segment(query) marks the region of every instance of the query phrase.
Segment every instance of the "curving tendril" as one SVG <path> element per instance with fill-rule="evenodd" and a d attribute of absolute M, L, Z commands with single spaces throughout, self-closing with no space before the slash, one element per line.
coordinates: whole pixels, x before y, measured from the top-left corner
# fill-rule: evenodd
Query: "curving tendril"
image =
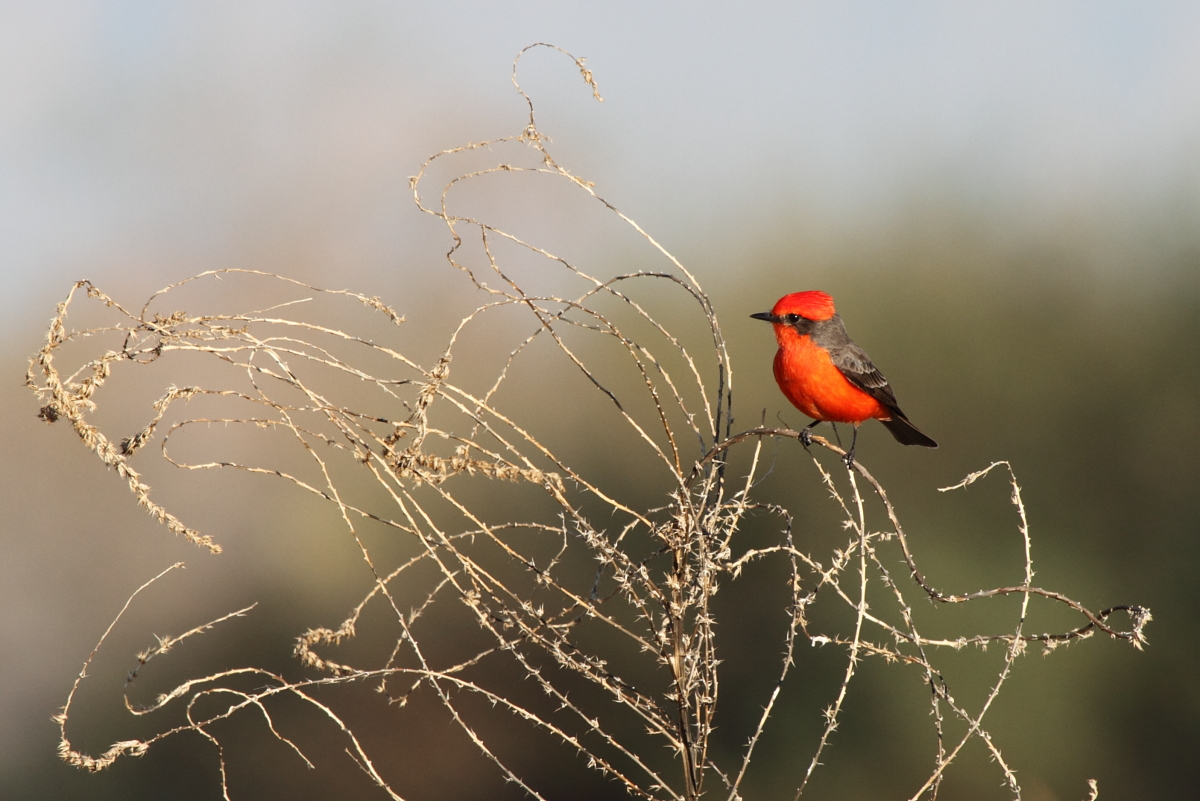
<path fill-rule="evenodd" d="M 183 732 L 199 733 L 215 748 L 226 798 L 230 791 L 218 722 L 251 712 L 307 766 L 314 763 L 277 725 L 271 708 L 283 698 L 301 701 L 344 740 L 346 752 L 385 796 L 399 800 L 404 780 L 377 764 L 324 688 L 372 682 L 389 725 L 404 726 L 412 698 L 427 694 L 501 776 L 535 799 L 547 792 L 536 762 L 514 760 L 506 740 L 532 730 L 634 797 L 650 799 L 740 798 L 752 769 L 795 771 L 795 798 L 801 798 L 825 757 L 862 659 L 873 657 L 918 670 L 928 690 L 936 747 L 929 776 L 909 797 L 935 799 L 944 776 L 968 741 L 984 743 L 1014 797 L 1021 796 L 1015 773 L 983 722 L 1029 643 L 1051 648 L 1102 632 L 1142 649 L 1150 611 L 1132 604 L 1094 611 L 1060 593 L 1033 585 L 1032 538 L 1013 469 L 1002 461 L 967 477 L 959 488 L 1006 468 L 1025 551 L 1022 580 L 971 594 L 939 590 L 918 565 L 887 492 L 859 460 L 852 471 L 827 469 L 820 451 L 844 452 L 820 436 L 807 458 L 845 523 L 838 546 L 824 552 L 799 544 L 797 505 L 758 500 L 777 477 L 763 459 L 764 440 L 800 440 L 799 432 L 785 428 L 732 429 L 732 367 L 714 307 L 692 273 L 622 212 L 552 157 L 518 73 L 521 57 L 534 47 L 549 47 L 571 59 L 598 101 L 600 92 L 584 61 L 551 44 L 525 48 L 513 63 L 513 82 L 530 113 L 519 134 L 441 151 L 425 162 L 411 183 L 417 207 L 445 223 L 453 244 L 446 257 L 488 300 L 466 313 L 432 361 L 412 356 L 405 318 L 377 297 L 326 289 L 251 269 L 210 271 L 165 287 L 133 313 L 85 280 L 68 292 L 26 377 L 46 421 L 67 420 L 88 449 L 125 480 L 136 501 L 172 532 L 216 554 L 221 546 L 158 505 L 135 463 L 157 437 L 165 463 L 184 471 L 229 470 L 279 479 L 335 508 L 345 543 L 357 550 L 372 578 L 337 628 L 316 626 L 296 637 L 295 655 L 309 676 L 300 679 L 253 667 L 236 667 L 188 680 L 129 712 L 143 718 L 182 705 L 186 721 L 90 757 L 73 747 L 66 732 L 77 688 L 108 633 L 92 651 L 59 716 L 62 758 L 94 771 Z M 518 173 L 564 184 L 630 228 L 661 266 L 618 275 L 557 255 L 480 216 L 457 211 L 458 194 L 484 177 Z M 722 629 L 713 598 L 758 563 L 777 563 L 786 575 L 785 625 L 755 684 L 722 688 Z M 771 737 L 797 742 L 796 722 L 776 714 L 782 695 L 812 678 L 796 647 L 804 642 L 841 648 L 845 657 L 817 739 L 780 765 L 758 755 Z M 94 417 L 101 403 L 122 403 L 122 385 L 147 364 L 184 358 L 207 360 L 202 381 L 164 389 L 141 429 L 121 435 L 101 430 Z M 921 631 L 908 598 L 915 595 L 946 606 L 1020 595 L 1020 613 L 1005 630 L 932 638 Z M 983 703 L 974 708 L 955 700 L 939 666 L 939 650 L 1004 643 L 1004 662 Z M 186 292 L 221 281 L 226 301 L 267 294 L 273 299 L 253 311 L 201 314 L 184 312 Z M 285 467 L 231 455 L 215 432 L 233 430 L 286 450 Z M 494 164 L 453 173 L 433 203 L 421 193 L 430 168 L 470 154 L 496 157 Z M 728 695 L 759 711 L 742 731 L 726 721 L 734 747 L 712 748 L 721 701 Z M 1065 632 L 1028 633 L 1032 602 L 1062 605 L 1081 618 Z M 247 606 L 139 653 L 129 684 L 179 641 L 253 610 Z M 380 607 L 392 627 L 347 656 L 341 650 Z M 67 320 L 81 299 L 101 305 L 109 324 L 73 330 Z M 493 364 L 459 358 L 481 340 L 503 348 Z M 506 714 L 503 737 L 485 724 L 477 702 Z M 783 448 L 777 459 L 805 459 L 799 448 Z M 847 616 L 822 615 L 818 626 L 811 611 L 829 607 Z M 600 455 L 618 458 L 620 470 L 604 469 Z M 354 333 L 379 319 L 383 331 Z M 899 556 L 909 575 L 892 575 Z"/>

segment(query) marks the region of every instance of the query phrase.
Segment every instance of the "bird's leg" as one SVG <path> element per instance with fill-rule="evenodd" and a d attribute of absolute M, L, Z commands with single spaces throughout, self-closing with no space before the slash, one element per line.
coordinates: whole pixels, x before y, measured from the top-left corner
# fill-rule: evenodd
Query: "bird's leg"
<path fill-rule="evenodd" d="M 804 427 L 800 432 L 800 439 L 802 443 L 806 448 L 811 445 L 812 439 L 812 429 L 822 421 L 817 420 Z"/>
<path fill-rule="evenodd" d="M 858 428 L 858 424 L 853 424 L 853 433 L 851 446 L 849 450 L 845 455 L 843 459 L 848 469 L 853 469 L 856 443 Z"/>

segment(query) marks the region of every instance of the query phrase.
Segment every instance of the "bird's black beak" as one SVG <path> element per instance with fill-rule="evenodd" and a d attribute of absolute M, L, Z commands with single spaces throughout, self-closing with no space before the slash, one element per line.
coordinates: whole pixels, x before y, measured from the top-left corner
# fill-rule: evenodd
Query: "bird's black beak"
<path fill-rule="evenodd" d="M 778 318 L 770 312 L 763 312 L 750 315 L 750 318 L 762 320 L 774 323 L 778 321 Z"/>

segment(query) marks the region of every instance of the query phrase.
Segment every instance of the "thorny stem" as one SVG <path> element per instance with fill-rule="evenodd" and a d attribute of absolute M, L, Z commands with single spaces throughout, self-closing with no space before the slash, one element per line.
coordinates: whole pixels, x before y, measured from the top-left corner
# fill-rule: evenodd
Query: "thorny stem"
<path fill-rule="evenodd" d="M 737 800 L 761 739 L 792 730 L 792 721 L 770 718 L 796 664 L 796 641 L 846 647 L 847 662 L 818 744 L 795 792 L 799 799 L 830 743 L 859 663 L 868 655 L 917 667 L 928 684 L 938 746 L 932 773 L 914 797 L 935 796 L 944 774 L 969 739 L 982 740 L 1019 798 L 1015 776 L 981 722 L 1029 642 L 1052 647 L 1102 631 L 1142 648 L 1149 611 L 1129 604 L 1094 612 L 1060 593 L 1033 586 L 1031 538 L 1015 477 L 1009 467 L 1026 551 L 1022 582 L 967 594 L 942 593 L 920 571 L 884 487 L 857 460 L 845 479 L 811 459 L 853 534 L 826 555 L 798 547 L 792 510 L 754 499 L 771 469 L 759 460 L 765 439 L 802 439 L 802 432 L 768 426 L 732 434 L 732 368 L 713 306 L 689 271 L 638 225 L 551 157 L 529 96 L 513 80 L 530 113 L 520 134 L 443 151 L 428 160 L 411 182 L 418 208 L 444 221 L 453 243 L 446 258 L 491 300 L 466 314 L 432 366 L 424 366 L 385 336 L 370 337 L 277 313 L 346 300 L 399 326 L 404 319 L 376 297 L 326 290 L 256 271 L 213 270 L 163 289 L 134 314 L 87 282 L 78 282 L 60 306 L 26 380 L 43 401 L 42 418 L 68 420 L 87 448 L 123 478 L 137 501 L 171 531 L 215 552 L 220 548 L 158 506 L 132 462 L 163 427 L 162 456 L 181 470 L 224 469 L 277 478 L 335 508 L 341 530 L 372 576 L 364 595 L 337 629 L 314 628 L 297 638 L 295 653 L 305 668 L 325 675 L 292 680 L 258 668 L 235 668 L 186 681 L 134 713 L 145 716 L 185 698 L 187 722 L 144 741 L 122 741 L 98 759 L 77 752 L 66 738 L 67 715 L 94 650 L 59 715 L 64 759 L 95 770 L 186 730 L 207 738 L 216 748 L 226 797 L 225 753 L 211 726 L 244 710 L 260 712 L 270 733 L 312 764 L 275 726 L 267 705 L 277 697 L 299 698 L 335 725 L 356 765 L 390 798 L 401 798 L 333 707 L 307 691 L 370 679 L 397 711 L 422 690 L 505 780 L 540 799 L 534 781 L 511 762 L 461 697 L 479 698 L 551 740 L 638 799 L 698 799 L 708 772 Z M 482 176 L 513 172 L 569 183 L 631 228 L 664 263 L 663 269 L 603 277 L 478 218 L 452 212 L 451 192 Z M 737 701 L 762 697 L 762 708 L 731 768 L 709 754 L 718 698 L 717 624 L 711 604 L 722 580 L 737 581 L 754 562 L 785 559 L 787 627 L 777 653 L 762 661 L 768 684 L 740 686 Z M 99 391 L 115 373 L 183 353 L 210 358 L 228 385 L 167 387 L 148 422 L 131 436 L 109 436 L 92 422 Z M 894 539 L 919 594 L 945 605 L 1022 594 L 1020 618 L 1010 631 L 939 639 L 924 637 L 879 551 Z M 286 432 L 299 457 L 285 470 L 224 456 L 190 461 L 165 447 L 181 431 Z M 982 708 L 972 711 L 955 702 L 932 657 L 935 648 L 1006 642 L 1005 663 Z M 200 281 L 264 281 L 302 294 L 242 314 L 194 315 L 160 306 Z M 583 376 L 581 395 L 555 399 L 569 406 L 590 392 L 612 416 L 602 421 L 570 419 L 583 451 L 554 429 L 554 414 L 535 404 L 548 394 L 543 379 L 521 379 L 521 362 L 537 356 L 535 376 Z M 501 342 L 511 326 L 488 322 L 515 309 L 527 323 L 493 377 L 461 376 L 455 360 L 472 332 Z M 516 148 L 516 158 L 451 178 L 436 203 L 424 204 L 419 185 L 436 160 Z M 335 652 L 379 606 L 393 628 L 380 658 L 365 665 Z M 1068 607 L 1084 619 L 1070 632 L 1026 634 L 1027 611 L 1034 596 Z M 501 262 L 512 246 L 581 290 L 556 293 Z M 103 328 L 67 330 L 66 316 L 78 293 L 106 307 L 118 322 Z M 706 326 L 699 348 L 667 327 L 653 305 L 669 292 L 671 320 L 685 307 Z M 620 456 L 631 477 L 625 484 L 592 476 L 591 456 L 614 449 L 625 434 L 634 444 Z M 807 612 L 820 599 L 854 614 L 853 635 L 817 631 Z M 66 346 L 107 337 L 117 344 L 64 375 L 55 362 Z M 779 538 L 752 546 L 744 531 L 749 515 L 780 521 Z M 890 592 L 901 623 L 867 605 L 869 585 L 876 576 Z M 664 744 L 679 756 L 684 780 L 668 779 L 652 749 Z M 872 526 L 859 477 L 874 490 L 892 530 Z M 968 731 L 948 752 L 943 742 L 943 717 L 962 720 Z M 744 479 L 729 479 L 739 444 L 754 440 Z M 183 405 L 233 407 L 233 412 L 175 420 Z M 227 710 L 205 718 L 196 713 L 201 698 L 234 697 Z M 662 489 L 663 507 L 649 508 L 630 499 Z M 1134 624 L 1125 632 L 1108 623 L 1113 612 L 1127 611 Z M 225 685 L 248 676 L 268 685 L 249 692 Z M 568 54 L 596 96 L 600 95 L 584 61 Z M 181 637 L 139 656 L 139 670 Z M 810 441 L 842 457 L 843 449 L 819 436 Z M 467 256 L 467 231 L 478 235 L 479 253 Z M 364 493 L 351 476 L 368 477 L 374 494 Z M 201 634 L 241 609 L 182 635 Z M 507 520 L 492 505 L 521 507 Z M 613 375 L 613 360 L 633 379 Z M 398 562 L 389 547 L 409 548 Z"/>
<path fill-rule="evenodd" d="M 221 459 L 193 465 L 169 456 L 171 463 L 186 469 L 230 468 L 278 476 L 334 504 L 348 532 L 377 577 L 369 594 L 339 632 L 313 633 L 297 651 L 308 665 L 343 678 L 414 675 L 410 657 L 458 726 L 506 777 L 537 794 L 487 743 L 448 690 L 447 678 L 507 654 L 587 730 L 581 733 L 509 700 L 526 721 L 587 756 L 593 766 L 639 797 L 699 798 L 709 769 L 725 783 L 734 799 L 792 663 L 790 636 L 780 672 L 735 776 L 729 776 L 707 756 L 718 674 L 708 606 L 720 574 L 737 578 L 745 565 L 776 553 L 813 572 L 810 587 L 793 577 L 793 622 L 810 640 L 845 644 L 849 657 L 839 692 L 828 710 L 825 731 L 797 792 L 802 794 L 834 732 L 858 663 L 864 655 L 878 655 L 922 667 L 931 685 L 939 734 L 942 704 L 968 725 L 968 733 L 948 752 L 939 751 L 935 770 L 917 795 L 932 790 L 968 740 L 978 736 L 990 750 L 1016 793 L 1014 776 L 981 722 L 1025 644 L 1067 642 L 1099 629 L 1140 645 L 1149 614 L 1137 607 L 1115 607 L 1095 613 L 1057 592 L 1032 587 L 1032 557 L 1024 507 L 1018 504 L 1027 567 L 1021 584 L 958 595 L 934 590 L 918 569 L 895 511 L 883 488 L 859 461 L 849 475 L 852 509 L 842 502 L 833 476 L 814 460 L 826 484 L 853 520 L 854 540 L 825 566 L 792 543 L 790 515 L 783 544 L 740 552 L 733 549 L 743 516 L 755 508 L 783 515 L 783 511 L 751 502 L 760 447 L 765 438 L 800 439 L 799 431 L 762 427 L 725 438 L 700 455 L 663 511 L 639 513 L 589 482 L 490 401 L 467 393 L 449 381 L 449 353 L 429 371 L 385 347 L 326 327 L 250 315 L 197 318 L 176 315 L 171 324 L 154 323 L 152 342 L 139 339 L 141 319 L 109 329 L 124 336 L 125 363 L 139 364 L 147 352 L 162 357 L 176 351 L 209 353 L 250 376 L 254 392 L 171 387 L 155 405 L 153 419 L 118 452 L 102 448 L 100 456 L 124 464 L 143 451 L 174 402 L 206 398 L 255 405 L 255 416 L 216 418 L 224 424 L 286 429 L 317 467 L 318 484 L 293 475 Z M 1015 631 L 948 640 L 923 638 L 874 551 L 880 538 L 896 538 L 915 585 L 939 603 L 961 603 L 1015 593 L 1024 595 L 1020 624 Z M 549 561 L 528 554 L 502 534 L 529 524 L 491 522 L 442 485 L 467 474 L 537 486 L 560 511 L 561 523 L 531 528 L 563 537 L 558 555 Z M 444 593 L 462 598 L 492 640 L 473 657 L 451 668 L 432 664 L 420 644 L 432 635 L 417 630 L 424 611 L 405 614 L 398 590 L 416 565 L 433 563 L 442 578 L 417 609 L 426 610 Z M 680 756 L 684 788 L 677 795 L 622 736 L 621 725 L 586 710 L 583 696 L 573 698 L 555 684 L 535 656 L 540 653 L 588 681 L 671 743 Z M 924 648 L 993 641 L 1009 643 L 1005 666 L 983 708 L 973 713 L 954 703 Z M 354 636 L 354 620 L 373 597 L 384 598 L 403 631 L 384 673 L 326 660 L 313 649 Z M 417 395 L 406 421 L 353 411 L 310 386 L 303 366 L 316 365 L 378 384 L 392 398 L 405 385 Z M 665 698 L 639 688 L 588 646 L 584 624 L 598 624 L 662 659 L 670 669 L 671 691 Z M 412 380 L 376 379 L 333 351 L 298 338 L 252 334 L 266 325 L 290 329 L 384 352 L 416 371 Z M 327 453 L 345 455 L 368 467 L 402 513 L 396 520 L 353 504 L 340 492 Z M 53 356 L 60 346 L 79 338 L 62 324 L 69 304 L 64 304 L 40 362 L 46 382 L 34 386 L 60 404 L 72 403 L 74 425 L 108 442 L 87 420 L 89 405 L 76 399 L 89 388 L 59 378 Z M 366 541 L 357 535 L 356 520 L 366 520 L 418 539 L 425 554 L 396 570 L 378 567 Z M 554 569 L 574 540 L 588 548 L 618 585 L 609 593 L 582 593 Z M 802 610 L 819 594 L 831 591 L 855 612 L 854 632 L 848 640 L 809 632 Z M 558 602 L 552 609 L 537 608 L 494 564 L 481 562 L 468 549 L 476 537 L 491 543 Z M 1086 623 L 1066 633 L 1024 634 L 1027 602 L 1037 595 L 1082 613 Z M 866 606 L 870 566 L 877 567 L 901 604 L 904 627 L 892 626 Z M 634 559 L 620 547 L 634 529 L 658 538 L 672 562 L 662 578 L 651 569 L 654 557 Z M 606 502 L 614 513 L 629 513 L 619 536 L 611 538 L 572 499 L 575 493 Z M 725 478 L 730 450 L 752 438 L 757 445 L 742 490 L 728 497 Z M 423 488 L 450 504 L 470 526 L 461 532 L 442 528 L 419 495 Z M 887 536 L 871 533 L 858 476 L 872 487 L 894 529 Z M 123 754 L 141 753 L 152 741 L 118 744 L 98 761 L 70 749 L 64 730 L 64 750 L 79 764 L 104 766 Z M 469 439 L 433 425 L 431 414 L 441 404 L 465 417 L 475 434 Z M 216 694 L 220 689 L 193 689 L 237 675 L 235 670 L 177 687 L 167 698 Z M 1136 627 L 1124 633 L 1105 622 L 1118 608 L 1131 613 Z M 302 403 L 281 403 L 270 396 L 273 383 L 297 389 Z M 865 638 L 865 626 L 878 626 L 900 646 L 888 649 Z M 847 594 L 840 581 L 852 562 L 858 563 L 858 590 Z M 461 445 L 453 456 L 443 457 L 425 450 L 440 439 Z M 572 484 L 538 467 L 542 457 L 567 474 Z M 465 687 L 500 699 L 504 694 L 458 677 Z M 187 727 L 212 739 L 209 720 L 195 720 Z M 303 414 L 333 424 L 330 431 L 299 422 Z M 664 626 L 661 639 L 645 628 L 659 613 Z M 816 436 L 811 441 L 841 456 L 841 448 Z M 298 694 L 313 681 L 280 684 Z M 246 697 L 250 706 L 261 708 L 265 698 Z M 172 422 L 167 435 L 188 425 Z"/>

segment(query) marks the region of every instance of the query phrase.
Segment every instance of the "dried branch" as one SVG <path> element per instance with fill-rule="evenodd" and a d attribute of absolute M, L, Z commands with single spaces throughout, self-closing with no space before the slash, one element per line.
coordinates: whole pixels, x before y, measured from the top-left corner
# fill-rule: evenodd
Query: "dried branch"
<path fill-rule="evenodd" d="M 552 157 L 518 77 L 519 55 L 512 79 L 530 111 L 525 128 L 513 136 L 443 151 L 428 159 L 411 183 L 418 208 L 444 221 L 453 243 L 447 257 L 489 300 L 465 315 L 432 364 L 422 365 L 392 336 L 371 338 L 322 319 L 313 299 L 352 304 L 364 325 L 375 314 L 398 326 L 405 319 L 377 297 L 330 291 L 255 270 L 214 270 L 163 288 L 133 313 L 84 280 L 63 300 L 27 376 L 47 422 L 67 418 L 87 448 L 125 479 L 137 502 L 173 532 L 215 553 L 221 548 L 158 506 L 133 463 L 157 436 L 165 463 L 187 471 L 224 469 L 274 477 L 331 504 L 373 579 L 338 628 L 314 627 L 296 638 L 295 655 L 311 676 L 297 680 L 254 667 L 237 667 L 184 682 L 130 712 L 143 717 L 182 703 L 188 721 L 145 740 L 119 741 L 98 758 L 78 753 L 65 733 L 72 701 L 97 651 L 142 588 L 135 592 L 88 658 L 59 717 L 63 759 L 94 771 L 182 732 L 197 732 L 216 748 L 226 797 L 225 750 L 212 724 L 256 709 L 270 733 L 311 766 L 298 745 L 278 728 L 270 707 L 278 697 L 299 699 L 335 725 L 352 759 L 388 797 L 402 798 L 335 707 L 311 695 L 318 688 L 375 681 L 386 705 L 403 710 L 414 693 L 430 693 L 483 758 L 531 797 L 543 798 L 540 777 L 514 764 L 480 726 L 469 697 L 510 713 L 513 729 L 530 729 L 585 759 L 589 769 L 639 799 L 698 799 L 715 780 L 728 799 L 739 799 L 761 741 L 787 734 L 793 723 L 773 717 L 780 699 L 798 685 L 796 642 L 843 647 L 846 660 L 820 732 L 794 782 L 800 799 L 830 748 L 860 662 L 870 657 L 917 668 L 928 688 L 937 746 L 929 776 L 910 796 L 933 798 L 964 745 L 976 738 L 988 749 L 1014 798 L 1021 797 L 1015 774 L 983 722 L 1030 642 L 1052 648 L 1102 632 L 1142 649 L 1150 611 L 1133 605 L 1094 611 L 1056 591 L 1033 586 L 1032 536 L 1013 469 L 1004 461 L 966 477 L 962 487 L 1006 467 L 1025 553 L 1020 582 L 967 594 L 940 591 L 920 571 L 888 494 L 859 460 L 847 473 L 825 468 L 820 449 L 843 455 L 839 446 L 814 436 L 811 463 L 847 525 L 841 546 L 823 554 L 797 545 L 792 508 L 756 500 L 770 471 L 761 458 L 764 439 L 801 440 L 797 430 L 763 427 L 732 433 L 732 368 L 713 306 L 691 273 L 630 219 Z M 664 263 L 662 269 L 606 277 L 456 209 L 457 193 L 482 176 L 516 171 L 563 182 L 627 224 Z M 712 602 L 724 581 L 740 581 L 750 565 L 780 560 L 787 566 L 787 621 L 776 659 L 762 663 L 761 708 L 735 759 L 713 757 L 722 643 Z M 93 422 L 100 391 L 112 377 L 182 354 L 207 359 L 220 381 L 167 387 L 140 428 L 124 438 L 105 433 Z M 934 639 L 921 634 L 908 597 L 912 592 L 945 605 L 1021 595 L 1020 611 L 1009 629 Z M 955 701 L 935 659 L 937 649 L 984 645 L 1005 642 L 1004 662 L 984 701 L 974 709 Z M 226 314 L 188 314 L 177 296 L 217 280 L 269 286 L 274 299 L 261 310 Z M 220 438 L 211 437 L 216 456 L 195 456 L 214 427 L 279 436 L 292 448 L 284 469 L 222 454 Z M 630 484 L 596 470 L 588 457 L 621 439 L 644 487 L 665 488 L 656 509 L 634 502 Z M 395 629 L 370 660 L 342 658 L 337 650 L 356 635 L 365 610 L 382 605 Z M 504 154 L 494 166 L 457 173 L 432 204 L 421 193 L 431 165 L 481 150 Z M 511 343 L 492 376 L 460 375 L 451 365 L 472 335 Z M 561 405 L 597 402 L 611 415 L 584 421 L 546 407 L 548 379 L 582 378 Z M 1025 627 L 1033 601 L 1064 606 L 1082 618 L 1067 631 L 1028 634 Z M 67 324 L 81 290 L 113 319 L 106 325 L 72 331 Z M 656 307 L 665 293 L 673 314 L 685 306 L 705 327 L 701 339 L 672 330 Z M 397 562 L 361 535 L 363 526 L 379 527 L 416 549 Z M 182 638 L 202 634 L 246 607 L 140 653 L 130 681 Z M 498 255 L 497 241 L 541 262 L 544 271 L 522 280 Z M 815 629 L 808 612 L 817 604 L 848 612 L 849 632 Z M 58 362 L 65 347 L 86 342 L 112 343 L 64 375 Z M 779 526 L 772 544 L 750 547 L 745 529 Z M 466 614 L 470 629 L 446 649 L 448 619 Z M 583 282 L 575 295 L 547 291 L 563 275 Z M 900 581 L 884 567 L 902 557 L 910 576 Z M 598 88 L 584 62 L 569 55 L 598 100 Z M 229 701 L 218 713 L 199 713 L 201 699 Z M 524 327 L 514 334 L 502 314 L 524 314 Z M 1131 617 L 1128 631 L 1109 623 L 1116 611 Z M 192 403 L 222 411 L 188 418 Z M 657 754 L 664 744 L 676 757 L 666 768 Z M 474 258 L 463 247 L 469 236 L 480 243 Z M 950 740 L 948 720 L 964 732 Z M 516 504 L 520 517 L 497 512 Z M 882 594 L 888 608 L 868 606 Z"/>

